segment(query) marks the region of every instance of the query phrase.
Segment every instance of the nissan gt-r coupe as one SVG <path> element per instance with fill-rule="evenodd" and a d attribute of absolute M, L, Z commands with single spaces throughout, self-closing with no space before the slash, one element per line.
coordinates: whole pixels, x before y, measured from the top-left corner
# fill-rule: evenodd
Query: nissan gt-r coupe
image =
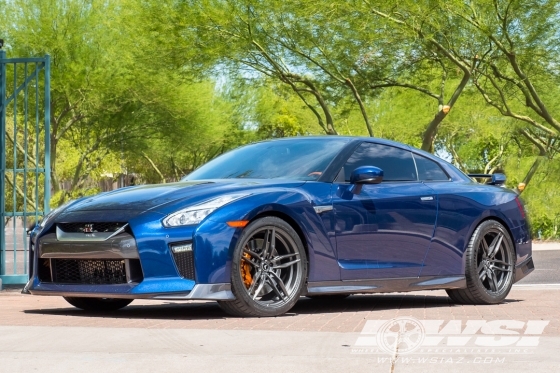
<path fill-rule="evenodd" d="M 135 299 L 186 300 L 215 300 L 228 313 L 239 316 L 277 316 L 290 310 L 301 296 L 318 297 L 365 293 L 444 289 L 456 303 L 489 304 L 503 302 L 512 285 L 534 269 L 529 229 L 523 206 L 516 193 L 503 187 L 504 175 L 493 175 L 486 185 L 477 183 L 450 164 L 432 155 L 406 145 L 380 139 L 329 136 L 290 138 L 254 143 L 223 154 L 175 183 L 129 187 L 73 201 L 51 212 L 31 234 L 30 280 L 24 289 L 25 294 L 63 296 L 70 304 L 85 310 L 115 310 L 126 306 Z"/>

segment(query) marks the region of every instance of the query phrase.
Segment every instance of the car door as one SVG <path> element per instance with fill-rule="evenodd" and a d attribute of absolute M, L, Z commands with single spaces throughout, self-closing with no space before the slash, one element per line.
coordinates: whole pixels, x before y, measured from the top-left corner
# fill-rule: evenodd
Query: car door
<path fill-rule="evenodd" d="M 422 269 L 421 276 L 442 276 L 459 275 L 463 273 L 464 269 L 462 248 L 466 246 L 468 238 L 467 229 L 480 211 L 475 202 L 463 196 L 457 195 L 457 188 L 442 167 L 436 162 L 420 155 L 414 154 L 415 161 L 420 179 L 438 195 L 438 216 L 433 238 Z"/>
<path fill-rule="evenodd" d="M 434 232 L 437 210 L 437 200 L 433 190 L 418 180 L 417 172 L 412 153 L 408 150 L 383 144 L 364 142 L 352 154 L 339 174 L 335 183 L 336 194 L 333 198 L 333 205 L 336 219 L 335 232 L 337 244 L 337 253 L 342 280 L 373 279 L 407 277 L 417 277 L 420 272 Z M 358 196 L 348 192 L 350 175 L 354 169 L 366 165 L 380 167 L 384 172 L 383 182 L 379 184 L 364 184 Z"/>

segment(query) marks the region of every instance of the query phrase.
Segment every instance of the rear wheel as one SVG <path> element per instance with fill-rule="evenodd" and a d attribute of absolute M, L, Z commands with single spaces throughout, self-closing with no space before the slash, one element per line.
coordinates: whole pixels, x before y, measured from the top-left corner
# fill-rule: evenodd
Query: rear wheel
<path fill-rule="evenodd" d="M 502 302 L 506 297 L 511 289 L 513 282 L 513 273 L 515 261 L 515 255 L 513 243 L 509 234 L 503 225 L 494 220 L 487 220 L 480 224 L 473 234 L 466 251 L 466 263 L 465 274 L 468 288 L 447 290 L 448 295 L 457 303 L 472 304 L 493 304 Z"/>
<path fill-rule="evenodd" d="M 301 239 L 290 225 L 281 219 L 274 217 L 267 217 L 256 220 L 248 225 L 242 233 L 233 254 L 231 274 L 232 291 L 236 298 L 232 301 L 220 301 L 219 305 L 224 311 L 235 316 L 278 316 L 290 310 L 296 303 L 303 289 L 307 276 L 307 257 Z"/>
<path fill-rule="evenodd" d="M 73 306 L 87 311 L 114 311 L 125 307 L 130 304 L 134 300 L 130 299 L 124 299 L 102 298 L 73 297 L 64 297 L 65 300 Z"/>

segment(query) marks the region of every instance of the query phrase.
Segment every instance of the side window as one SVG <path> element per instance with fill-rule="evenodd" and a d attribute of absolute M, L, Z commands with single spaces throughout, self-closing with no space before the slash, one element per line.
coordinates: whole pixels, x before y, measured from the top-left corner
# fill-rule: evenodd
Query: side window
<path fill-rule="evenodd" d="M 356 168 L 362 166 L 375 166 L 381 168 L 384 172 L 384 176 L 383 181 L 417 181 L 416 167 L 410 151 L 405 150 L 390 146 L 370 143 L 362 143 L 355 151 L 343 167 L 345 181 L 349 183 L 351 172 Z"/>
<path fill-rule="evenodd" d="M 414 157 L 418 171 L 418 176 L 421 181 L 448 181 L 449 177 L 441 167 L 435 162 L 429 159 L 414 153 Z"/>

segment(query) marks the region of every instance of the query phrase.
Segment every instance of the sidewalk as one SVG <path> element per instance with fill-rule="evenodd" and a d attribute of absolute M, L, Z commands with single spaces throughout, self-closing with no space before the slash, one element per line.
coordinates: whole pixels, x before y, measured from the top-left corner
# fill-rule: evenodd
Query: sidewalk
<path fill-rule="evenodd" d="M 556 371 L 560 363 L 560 289 L 534 288 L 527 290 L 515 286 L 504 304 L 489 306 L 465 306 L 452 304 L 444 291 L 430 291 L 404 294 L 360 295 L 337 301 L 302 299 L 288 315 L 275 318 L 235 318 L 227 316 L 212 302 L 190 302 L 136 301 L 123 310 L 108 314 L 93 314 L 73 309 L 60 297 L 25 296 L 14 292 L 0 292 L 0 372 L 73 372 L 98 373 L 101 366 L 104 372 L 173 372 L 178 371 L 239 372 L 378 372 L 468 372 L 484 368 L 484 372 Z M 397 355 L 365 353 L 356 348 L 367 321 L 391 319 L 404 316 L 422 320 L 442 320 L 446 323 L 454 321 L 464 324 L 469 321 L 525 323 L 529 320 L 550 321 L 541 335 L 537 333 L 538 344 L 527 354 L 527 347 L 518 347 L 507 350 L 483 348 L 466 349 L 450 348 L 441 342 L 443 354 L 434 349 L 419 355 Z M 516 337 L 517 331 L 512 335 L 486 337 L 495 340 Z"/>
<path fill-rule="evenodd" d="M 457 305 L 451 302 L 444 291 L 431 291 L 366 295 L 355 295 L 343 300 L 323 300 L 302 298 L 288 314 L 274 318 L 233 318 L 222 312 L 215 302 L 194 301 L 186 302 L 136 300 L 129 306 L 114 313 L 98 315 L 78 310 L 69 305 L 60 297 L 22 295 L 16 292 L 0 292 L 0 325 L 13 326 L 66 326 L 117 328 L 203 329 L 254 330 L 341 332 L 360 332 L 368 320 L 384 320 L 407 315 L 419 319 L 512 319 L 516 320 L 545 319 L 551 321 L 543 333 L 560 336 L 560 288 L 515 286 L 503 304 L 485 306 L 473 305 Z"/>

